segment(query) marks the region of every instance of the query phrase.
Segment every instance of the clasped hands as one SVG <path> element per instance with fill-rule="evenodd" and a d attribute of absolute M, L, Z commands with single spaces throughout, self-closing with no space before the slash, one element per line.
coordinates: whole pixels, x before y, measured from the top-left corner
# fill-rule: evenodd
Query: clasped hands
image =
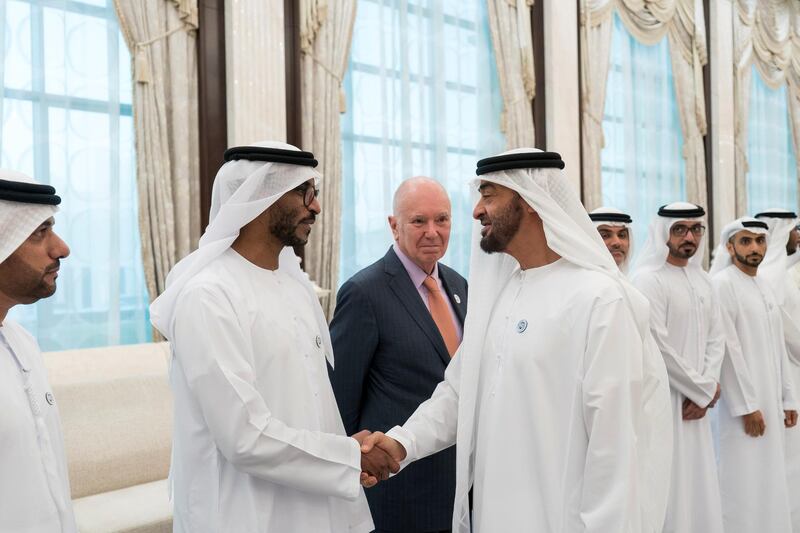
<path fill-rule="evenodd" d="M 713 408 L 719 399 L 721 394 L 721 389 L 719 384 L 717 384 L 715 395 L 709 404 L 705 407 L 701 407 L 689 399 L 688 398 L 684 399 L 682 406 L 682 420 L 697 420 L 703 418 L 709 408 Z"/>
<path fill-rule="evenodd" d="M 393 439 L 380 432 L 371 432 L 367 430 L 363 430 L 351 436 L 359 443 L 361 450 L 361 471 L 360 483 L 366 488 L 374 487 L 379 481 L 387 480 L 390 474 L 398 473 L 400 469 L 399 463 L 406 457 L 406 451 L 404 447 Z"/>

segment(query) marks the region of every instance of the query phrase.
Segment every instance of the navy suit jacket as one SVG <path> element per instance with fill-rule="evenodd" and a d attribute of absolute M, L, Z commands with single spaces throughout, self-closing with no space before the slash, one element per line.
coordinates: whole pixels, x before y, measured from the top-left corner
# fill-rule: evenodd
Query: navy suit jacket
<path fill-rule="evenodd" d="M 396 253 L 390 248 L 384 257 L 356 274 L 341 287 L 330 329 L 335 357 L 335 369 L 329 374 L 346 431 L 350 435 L 364 429 L 384 432 L 397 425 L 402 425 L 423 401 L 427 400 L 441 381 L 450 359 L 446 346 L 430 313 Z M 455 486 L 455 446 L 429 457 L 415 462 L 394 477 L 365 491 L 376 527 L 379 531 L 416 532 L 451 529 Z M 467 283 L 464 277 L 439 262 L 438 271 L 442 284 L 462 325 L 465 317 L 467 304 Z"/>

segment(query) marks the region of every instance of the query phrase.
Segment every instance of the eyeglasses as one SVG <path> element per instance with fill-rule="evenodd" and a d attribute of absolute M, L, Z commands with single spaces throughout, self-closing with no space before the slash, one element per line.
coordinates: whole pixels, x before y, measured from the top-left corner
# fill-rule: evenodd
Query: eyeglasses
<path fill-rule="evenodd" d="M 305 207 L 309 207 L 313 203 L 314 199 L 318 197 L 320 190 L 317 188 L 312 186 L 311 182 L 306 182 L 295 188 L 294 190 L 299 193 L 303 195 L 304 199 L 304 203 Z"/>
<path fill-rule="evenodd" d="M 670 231 L 672 235 L 678 237 L 682 237 L 686 235 L 689 231 L 696 237 L 700 237 L 704 235 L 706 228 L 702 225 L 698 224 L 690 227 L 683 225 L 676 225 L 672 226 Z"/>

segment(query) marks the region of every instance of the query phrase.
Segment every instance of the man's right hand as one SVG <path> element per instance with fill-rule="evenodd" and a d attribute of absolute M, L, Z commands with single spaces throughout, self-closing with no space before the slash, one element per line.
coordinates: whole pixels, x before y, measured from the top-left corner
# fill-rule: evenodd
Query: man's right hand
<path fill-rule="evenodd" d="M 743 416 L 744 428 L 746 434 L 752 437 L 756 437 L 763 436 L 765 432 L 766 426 L 762 412 L 758 410 L 754 412 Z"/>
<path fill-rule="evenodd" d="M 368 453 L 377 447 L 389 454 L 393 459 L 399 463 L 406 458 L 407 453 L 404 447 L 397 441 L 380 432 L 374 432 L 369 435 L 363 440 L 361 448 L 362 453 Z"/>
<path fill-rule="evenodd" d="M 374 432 L 365 437 L 361 442 L 362 461 L 365 456 L 376 452 L 388 454 L 396 464 L 402 461 L 406 457 L 407 453 L 405 449 L 400 443 L 380 432 Z M 363 486 L 368 488 L 374 486 L 379 480 L 377 476 L 369 475 L 362 473 L 361 482 Z M 392 473 L 399 471 L 399 463 L 397 470 L 391 470 Z"/>
<path fill-rule="evenodd" d="M 370 446 L 369 450 L 365 452 L 363 448 L 365 441 L 370 435 L 370 431 L 364 430 L 352 436 L 362 447 L 361 464 L 362 473 L 361 476 L 361 484 L 368 488 L 374 486 L 379 481 L 388 479 L 390 473 L 396 473 L 400 470 L 399 462 L 393 458 L 391 454 L 380 448 Z"/>

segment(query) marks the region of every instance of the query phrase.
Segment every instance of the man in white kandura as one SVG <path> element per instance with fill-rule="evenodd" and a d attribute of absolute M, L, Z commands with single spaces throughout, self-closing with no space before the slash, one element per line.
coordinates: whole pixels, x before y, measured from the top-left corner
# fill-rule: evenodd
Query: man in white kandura
<path fill-rule="evenodd" d="M 53 232 L 54 215 L 61 200 L 53 187 L 37 184 L 28 176 L 8 170 L 0 170 L 0 407 L 0 529 L 2 533 L 77 533 L 71 500 L 67 465 L 58 410 L 47 379 L 43 358 L 36 340 L 18 324 L 6 317 L 13 306 L 31 304 L 55 293 L 60 260 L 68 256 L 70 248 Z"/>
<path fill-rule="evenodd" d="M 483 228 L 475 227 L 470 272 L 471 301 L 462 344 L 432 397 L 421 405 L 403 426 L 367 437 L 361 451 L 382 447 L 407 464 L 457 443 L 456 496 L 453 521 L 453 533 L 484 533 L 530 531 L 577 532 L 622 532 L 659 531 L 659 520 L 642 487 L 642 467 L 639 449 L 645 411 L 643 365 L 647 335 L 647 301 L 628 284 L 611 258 L 563 172 L 559 154 L 519 148 L 478 162 L 480 196 L 473 214 Z M 474 490 L 474 516 L 470 519 L 468 493 Z M 670 443 L 659 441 L 668 448 L 660 457 L 668 464 Z M 665 478 L 654 480 L 662 485 L 669 483 Z"/>
<path fill-rule="evenodd" d="M 346 437 L 328 377 L 326 362 L 335 363 L 326 322 L 310 281 L 302 271 L 292 247 L 305 244 L 320 207 L 316 197 L 320 178 L 313 155 L 285 143 L 271 142 L 227 149 L 225 161 L 214 181 L 210 222 L 197 250 L 178 263 L 167 278 L 167 290 L 151 305 L 152 322 L 172 344 L 171 383 L 175 400 L 175 423 L 171 475 L 174 505 L 174 531 L 189 533 L 263 533 L 305 531 L 317 533 L 368 532 L 374 528 L 360 482 L 362 470 L 384 479 L 400 467 L 387 456 L 362 457 L 358 441 L 364 434 Z"/>
<path fill-rule="evenodd" d="M 722 503 L 724 529 L 726 533 L 750 533 L 760 531 L 775 533 L 791 533 L 790 498 L 787 485 L 784 428 L 793 428 L 797 421 L 797 408 L 784 341 L 781 312 L 769 284 L 761 275 L 759 267 L 767 251 L 768 227 L 765 222 L 746 217 L 732 222 L 723 229 L 710 274 L 721 312 L 726 335 L 726 353 L 721 372 L 720 382 L 723 392 L 717 414 L 719 421 L 719 478 Z"/>
<path fill-rule="evenodd" d="M 773 208 L 757 214 L 756 218 L 767 223 L 770 229 L 770 247 L 759 270 L 759 275 L 765 278 L 773 289 L 782 316 L 785 340 L 790 364 L 790 368 L 796 392 L 800 390 L 800 289 L 792 278 L 792 271 L 800 261 L 800 252 L 798 248 L 800 233 L 797 229 L 798 219 L 796 213 L 785 209 Z M 800 465 L 800 430 L 786 430 L 786 447 L 787 473 L 792 511 L 792 523 L 795 531 L 800 533 Z"/>
<path fill-rule="evenodd" d="M 705 243 L 704 209 L 694 204 L 679 202 L 661 207 L 650 225 L 647 239 L 634 269 L 633 282 L 650 301 L 651 330 L 664 359 L 669 377 L 672 400 L 674 446 L 669 504 L 664 529 L 664 533 L 685 533 L 689 532 L 722 533 L 721 505 L 710 423 L 710 418 L 705 416 L 707 409 L 713 407 L 720 394 L 719 375 L 724 353 L 724 337 L 719 308 L 713 296 L 710 278 L 702 268 Z"/>
<path fill-rule="evenodd" d="M 614 207 L 600 207 L 590 212 L 589 216 L 617 265 L 623 273 L 628 274 L 633 254 L 632 225 L 633 220 L 629 215 Z"/>

